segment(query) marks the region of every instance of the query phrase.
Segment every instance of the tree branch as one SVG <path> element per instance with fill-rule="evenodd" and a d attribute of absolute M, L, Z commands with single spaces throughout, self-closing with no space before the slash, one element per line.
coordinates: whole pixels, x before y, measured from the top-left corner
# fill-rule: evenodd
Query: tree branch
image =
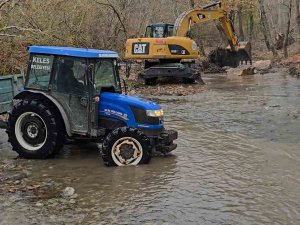
<path fill-rule="evenodd" d="M 119 13 L 113 5 L 109 3 L 105 3 L 99 2 L 95 0 L 93 0 L 95 3 L 101 5 L 106 6 L 112 9 L 113 11 L 116 15 L 119 21 L 120 22 L 126 37 L 127 40 L 128 37 L 127 30 L 123 22 Z"/>
<path fill-rule="evenodd" d="M 0 0 L 0 9 L 7 3 L 11 0 Z"/>
<path fill-rule="evenodd" d="M 16 35 L 7 34 L 3 33 L 0 33 L 0 37 L 16 37 Z"/>
<path fill-rule="evenodd" d="M 43 32 L 39 29 L 25 28 L 17 26 L 6 26 L 8 27 L 4 27 L 0 29 L 0 31 L 4 31 L 8 30 L 15 29 L 19 31 L 26 32 L 24 31 L 33 32 L 31 33 L 36 32 L 41 32 L 41 33 Z"/>

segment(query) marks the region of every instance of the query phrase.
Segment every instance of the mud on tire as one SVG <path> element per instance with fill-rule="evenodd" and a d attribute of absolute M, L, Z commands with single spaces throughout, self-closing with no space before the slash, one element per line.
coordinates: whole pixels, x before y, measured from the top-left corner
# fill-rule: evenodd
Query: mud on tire
<path fill-rule="evenodd" d="M 106 166 L 127 166 L 131 165 L 146 164 L 150 162 L 152 149 L 149 140 L 145 134 L 138 130 L 133 128 L 123 127 L 124 128 L 119 128 L 115 130 L 108 134 L 104 141 L 102 145 L 102 150 L 101 154 L 103 159 Z"/>
<path fill-rule="evenodd" d="M 59 123 L 61 122 L 57 113 L 53 108 L 44 101 L 29 99 L 25 99 L 16 104 L 10 114 L 8 123 L 7 132 L 9 139 L 8 141 L 11 143 L 13 150 L 17 152 L 21 157 L 29 159 L 45 159 L 54 155 L 62 145 L 64 134 Z"/>

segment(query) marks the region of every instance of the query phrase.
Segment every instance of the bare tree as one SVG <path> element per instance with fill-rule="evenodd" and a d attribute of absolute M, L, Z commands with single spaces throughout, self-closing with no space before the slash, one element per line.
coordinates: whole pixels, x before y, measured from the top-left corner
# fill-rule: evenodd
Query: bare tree
<path fill-rule="evenodd" d="M 191 8 L 194 8 L 195 6 L 195 0 L 190 0 L 190 4 Z"/>
<path fill-rule="evenodd" d="M 109 3 L 97 2 L 99 1 L 94 0 L 94 2 L 100 5 L 109 7 L 110 8 L 111 8 L 116 15 L 123 28 L 123 30 L 125 34 L 126 38 L 128 38 L 128 35 L 126 27 L 124 24 L 120 14 L 114 6 L 113 4 Z"/>
<path fill-rule="evenodd" d="M 260 11 L 261 17 L 262 32 L 263 32 L 265 39 L 266 44 L 268 48 L 272 51 L 274 57 L 278 57 L 278 53 L 275 47 L 272 37 L 269 25 L 267 18 L 267 17 L 264 4 L 264 0 L 258 0 L 259 4 Z"/>
<path fill-rule="evenodd" d="M 284 55 L 286 59 L 288 56 L 288 50 L 289 38 L 291 22 L 292 8 L 292 0 L 289 0 L 288 6 L 287 4 L 286 7 L 288 7 L 288 11 L 289 11 L 287 24 L 285 33 L 284 38 L 283 49 L 284 47 Z"/>
<path fill-rule="evenodd" d="M 0 9 L 9 2 L 12 0 L 1 0 L 0 3 Z"/>
<path fill-rule="evenodd" d="M 239 3 L 237 9 L 237 13 L 239 25 L 239 39 L 242 41 L 246 40 L 245 39 L 245 37 L 243 27 L 243 17 L 242 10 L 243 8 L 241 3 Z"/>
<path fill-rule="evenodd" d="M 249 38 L 249 41 L 252 41 L 254 36 L 254 21 L 253 8 L 254 7 L 250 6 L 249 15 L 249 36 L 248 34 Z"/>
<path fill-rule="evenodd" d="M 298 27 L 299 35 L 300 33 L 300 0 L 295 0 L 296 5 L 295 3 L 296 13 L 296 18 Z"/>

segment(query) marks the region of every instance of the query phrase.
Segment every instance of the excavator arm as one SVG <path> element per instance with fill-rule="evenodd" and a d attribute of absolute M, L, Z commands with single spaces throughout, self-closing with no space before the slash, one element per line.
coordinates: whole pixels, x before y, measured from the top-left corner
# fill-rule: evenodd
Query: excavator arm
<path fill-rule="evenodd" d="M 227 38 L 229 44 L 229 48 L 233 54 L 237 53 L 233 60 L 237 60 L 238 56 L 241 60 L 240 61 L 251 61 L 251 47 L 250 43 L 246 42 L 239 42 L 238 38 L 235 33 L 233 26 L 229 17 L 230 12 L 226 6 L 226 2 L 223 0 L 206 6 L 198 9 L 193 9 L 185 12 L 180 15 L 177 19 L 174 26 L 174 35 L 180 37 L 189 37 L 191 28 L 196 24 L 200 24 L 211 21 L 215 20 L 219 20 L 220 23 Z"/>
<path fill-rule="evenodd" d="M 193 25 L 200 24 L 214 20 L 219 20 L 223 28 L 225 34 L 228 40 L 230 46 L 233 51 L 237 51 L 238 39 L 234 32 L 232 24 L 228 16 L 229 12 L 224 1 L 220 1 L 198 9 L 193 9 L 185 12 L 180 15 L 177 19 L 175 23 L 175 36 L 179 36 L 184 37 L 189 36 L 190 31 Z M 218 9 L 212 9 L 210 8 L 218 6 Z"/>

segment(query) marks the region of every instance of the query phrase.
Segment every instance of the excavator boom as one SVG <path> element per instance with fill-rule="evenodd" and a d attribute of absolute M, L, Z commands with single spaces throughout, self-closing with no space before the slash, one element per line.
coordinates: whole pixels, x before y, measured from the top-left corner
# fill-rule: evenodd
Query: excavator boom
<path fill-rule="evenodd" d="M 231 60 L 238 60 L 239 56 L 240 55 L 244 57 L 240 57 L 241 61 L 248 61 L 252 62 L 251 57 L 251 44 L 248 42 L 239 42 L 238 38 L 235 33 L 232 23 L 229 18 L 229 14 L 230 12 L 226 5 L 226 1 L 220 1 L 208 5 L 203 7 L 199 9 L 192 9 L 181 14 L 177 19 L 174 26 L 174 32 L 175 36 L 182 37 L 190 36 L 190 31 L 193 25 L 198 24 L 202 24 L 209 21 L 214 20 L 219 20 L 229 44 L 230 46 L 226 48 L 231 50 L 233 59 Z"/>

